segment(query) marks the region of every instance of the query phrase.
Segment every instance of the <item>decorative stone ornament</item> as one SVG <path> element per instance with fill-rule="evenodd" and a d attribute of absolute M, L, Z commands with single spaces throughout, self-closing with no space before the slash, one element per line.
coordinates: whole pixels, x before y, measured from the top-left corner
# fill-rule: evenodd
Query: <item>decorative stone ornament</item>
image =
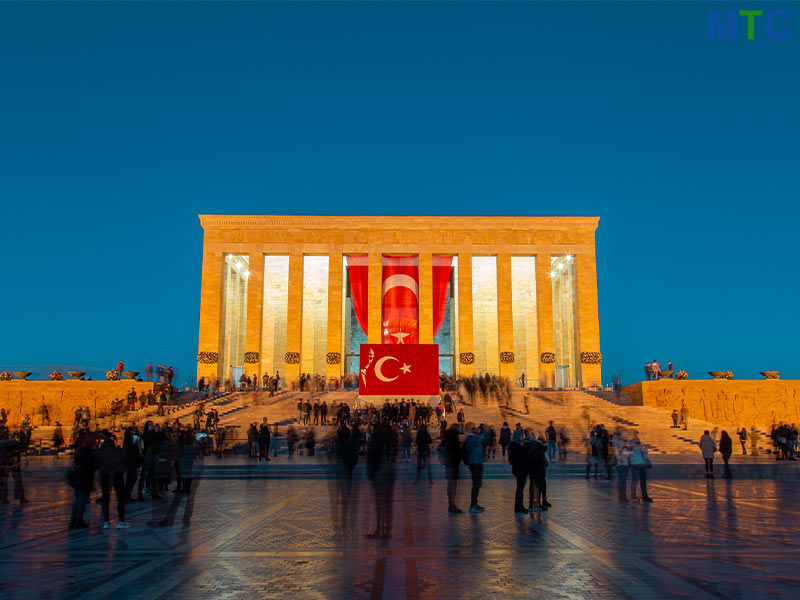
<path fill-rule="evenodd" d="M 216 364 L 218 361 L 218 354 L 215 352 L 200 352 L 197 356 L 197 362 L 201 364 Z"/>
<path fill-rule="evenodd" d="M 285 363 L 294 365 L 300 363 L 300 352 L 285 352 Z"/>
<path fill-rule="evenodd" d="M 49 376 L 50 380 L 55 381 L 59 381 L 63 380 L 63 373 L 57 370 L 55 370 L 51 372 Z"/>
<path fill-rule="evenodd" d="M 500 362 L 503 364 L 513 364 L 515 361 L 515 356 L 513 352 L 500 352 Z"/>
<path fill-rule="evenodd" d="M 259 362 L 259 352 L 245 352 L 244 357 L 244 363 L 251 364 L 255 364 Z"/>
<path fill-rule="evenodd" d="M 337 365 L 341 363 L 341 354 L 338 352 L 328 352 L 326 355 L 326 364 L 331 365 Z"/>
<path fill-rule="evenodd" d="M 779 371 L 764 371 L 759 373 L 765 378 L 763 379 L 772 380 L 779 380 L 780 378 Z"/>
<path fill-rule="evenodd" d="M 8 371 L 4 371 L 0 373 L 0 381 L 9 381 L 13 379 L 13 375 Z"/>
<path fill-rule="evenodd" d="M 105 375 L 107 381 L 115 381 L 119 380 L 119 373 L 115 370 L 108 370 Z"/>
<path fill-rule="evenodd" d="M 464 352 L 459 354 L 459 363 L 463 365 L 470 365 L 474 364 L 475 358 L 474 353 L 470 352 Z"/>
<path fill-rule="evenodd" d="M 679 370 L 675 376 L 676 381 L 677 380 L 688 380 L 688 373 L 684 370 Z"/>
<path fill-rule="evenodd" d="M 543 352 L 540 356 L 540 362 L 543 364 L 555 364 L 555 353 L 551 352 Z"/>
<path fill-rule="evenodd" d="M 599 352 L 581 352 L 581 363 L 588 365 L 598 365 L 602 363 L 602 354 Z"/>

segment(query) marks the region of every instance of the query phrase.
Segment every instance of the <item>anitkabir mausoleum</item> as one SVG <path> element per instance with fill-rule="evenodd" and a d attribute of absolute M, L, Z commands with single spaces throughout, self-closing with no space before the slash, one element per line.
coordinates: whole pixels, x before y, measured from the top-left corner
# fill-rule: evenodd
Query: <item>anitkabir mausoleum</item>
<path fill-rule="evenodd" d="M 329 382 L 358 371 L 361 343 L 438 344 L 440 373 L 462 376 L 488 373 L 512 378 L 528 387 L 557 388 L 588 388 L 602 385 L 595 250 L 596 217 L 467 217 L 200 215 L 204 236 L 198 358 L 198 377 L 238 380 L 243 375 L 280 374 L 290 385 L 303 373 L 327 376 Z"/>

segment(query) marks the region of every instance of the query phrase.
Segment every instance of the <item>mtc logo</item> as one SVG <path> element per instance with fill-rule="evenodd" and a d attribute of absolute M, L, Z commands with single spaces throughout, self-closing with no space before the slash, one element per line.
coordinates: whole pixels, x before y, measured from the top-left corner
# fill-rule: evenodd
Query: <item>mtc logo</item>
<path fill-rule="evenodd" d="M 745 17 L 747 21 L 747 40 L 755 40 L 755 28 L 756 18 L 764 16 L 762 10 L 742 10 L 725 12 L 725 23 L 717 10 L 709 10 L 709 39 L 738 39 L 738 27 L 740 22 L 740 17 Z M 789 31 L 785 26 L 785 22 L 789 20 L 789 16 L 784 10 L 776 10 L 768 13 L 763 20 L 765 32 L 771 40 L 782 40 L 789 36 Z M 780 19 L 781 23 L 775 23 L 775 19 Z M 779 29 L 783 27 L 782 31 L 775 31 Z"/>

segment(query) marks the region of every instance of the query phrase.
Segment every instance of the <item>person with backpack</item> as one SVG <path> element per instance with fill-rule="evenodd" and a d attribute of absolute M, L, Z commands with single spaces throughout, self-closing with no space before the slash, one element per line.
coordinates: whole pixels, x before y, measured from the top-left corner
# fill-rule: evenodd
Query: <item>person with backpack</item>
<path fill-rule="evenodd" d="M 742 427 L 737 433 L 742 447 L 743 455 L 747 455 L 746 447 L 748 436 L 746 428 Z"/>

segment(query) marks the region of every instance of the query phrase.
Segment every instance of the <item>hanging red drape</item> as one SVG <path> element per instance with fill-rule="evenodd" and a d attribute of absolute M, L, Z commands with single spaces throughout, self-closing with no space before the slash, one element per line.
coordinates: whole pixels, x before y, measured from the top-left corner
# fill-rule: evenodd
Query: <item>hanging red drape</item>
<path fill-rule="evenodd" d="M 448 295 L 448 288 L 452 265 L 452 256 L 433 256 L 433 332 L 434 338 L 439 331 L 443 323 L 447 305 Z"/>
<path fill-rule="evenodd" d="M 384 344 L 419 344 L 418 327 L 418 309 L 419 275 L 418 257 L 403 257 L 383 256 L 382 281 L 383 310 L 382 319 L 383 324 L 382 339 Z"/>
<path fill-rule="evenodd" d="M 356 317 L 359 324 L 365 335 L 368 333 L 368 256 L 346 256 L 348 273 L 350 282 L 351 296 Z"/>

